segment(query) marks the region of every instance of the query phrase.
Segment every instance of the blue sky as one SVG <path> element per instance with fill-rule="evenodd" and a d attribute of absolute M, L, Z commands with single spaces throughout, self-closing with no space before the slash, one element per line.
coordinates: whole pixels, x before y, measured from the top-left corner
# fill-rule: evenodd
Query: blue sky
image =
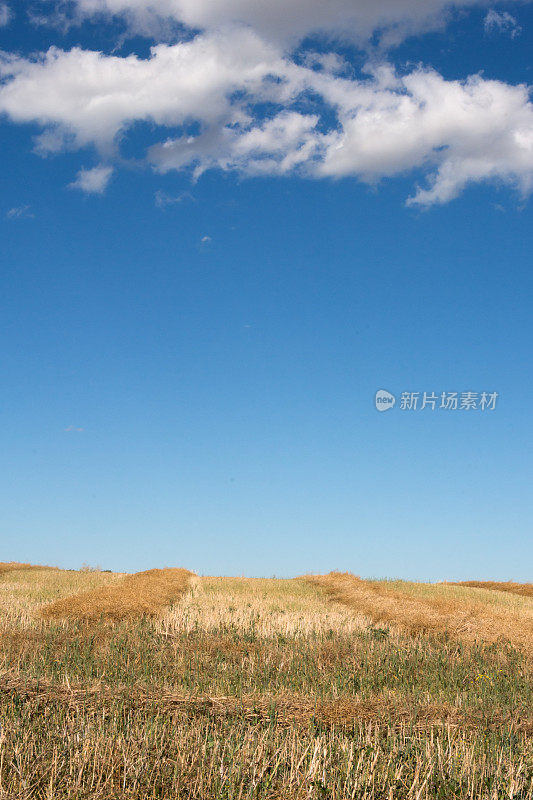
<path fill-rule="evenodd" d="M 532 3 L 464 3 L 451 10 L 439 2 L 336 0 L 325 17 L 316 0 L 270 5 L 208 0 L 101 0 L 59 4 L 42 1 L 0 5 L 0 133 L 2 144 L 0 359 L 1 363 L 2 559 L 131 570 L 179 564 L 204 574 L 291 575 L 340 569 L 366 576 L 436 579 L 531 579 L 531 402 L 533 118 L 527 87 L 531 81 Z M 401 409 L 403 392 L 498 392 L 494 410 Z M 378 414 L 373 399 L 378 388 L 395 393 L 396 407 Z"/>

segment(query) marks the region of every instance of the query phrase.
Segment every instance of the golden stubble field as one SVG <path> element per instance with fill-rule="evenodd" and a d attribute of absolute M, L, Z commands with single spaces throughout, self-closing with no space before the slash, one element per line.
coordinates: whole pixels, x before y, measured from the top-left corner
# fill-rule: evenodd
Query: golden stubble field
<path fill-rule="evenodd" d="M 398 581 L 365 581 L 341 572 L 286 580 L 201 577 L 182 569 L 149 571 L 128 575 L 87 570 L 77 572 L 0 563 L 0 800 L 54 799 L 197 798 L 202 800 L 323 798 L 504 800 L 533 798 L 533 602 L 530 584 L 421 584 Z"/>

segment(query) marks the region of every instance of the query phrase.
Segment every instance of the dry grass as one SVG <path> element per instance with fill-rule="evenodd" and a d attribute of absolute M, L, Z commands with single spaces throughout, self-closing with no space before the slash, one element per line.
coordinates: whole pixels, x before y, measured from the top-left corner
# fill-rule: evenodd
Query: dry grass
<path fill-rule="evenodd" d="M 123 575 L 116 573 L 108 573 L 93 571 L 75 571 L 43 568 L 15 569 L 0 574 L 0 633 L 22 631 L 28 633 L 40 630 L 44 624 L 39 612 L 45 605 L 73 594 L 112 584 L 122 579 Z"/>
<path fill-rule="evenodd" d="M 423 588 L 413 591 L 408 583 L 403 591 L 398 582 L 391 584 L 385 581 L 365 581 L 352 574 L 334 572 L 324 576 L 306 576 L 309 582 L 323 589 L 329 597 L 348 606 L 358 613 L 367 615 L 375 623 L 387 623 L 411 634 L 444 634 L 467 641 L 481 641 L 487 643 L 506 641 L 533 657 L 533 609 L 529 603 L 521 610 L 489 606 L 476 598 L 474 591 L 471 597 L 458 600 L 445 584 L 424 589 L 424 584 L 414 585 Z"/>
<path fill-rule="evenodd" d="M 514 733 L 501 742 L 488 730 L 472 731 L 454 727 L 419 729 L 403 724 L 397 731 L 387 726 L 362 723 L 347 731 L 329 728 L 277 725 L 273 719 L 263 723 L 244 717 L 225 717 L 209 712 L 185 721 L 180 714 L 160 713 L 156 705 L 134 710 L 122 703 L 90 715 L 85 708 L 46 701 L 31 706 L 17 699 L 0 707 L 0 722 L 9 721 L 3 732 L 0 795 L 3 800 L 215 800 L 438 800 L 532 800 L 531 746 L 526 733 Z"/>
<path fill-rule="evenodd" d="M 530 597 L 459 586 L 379 582 L 357 587 L 367 598 L 355 608 L 349 601 L 331 602 L 321 585 L 333 578 L 288 580 L 196 577 L 186 573 L 186 588 L 177 604 L 163 607 L 158 616 L 130 616 L 107 625 L 100 603 L 99 616 L 88 626 L 83 613 L 45 622 L 39 615 L 47 600 L 72 611 L 74 594 L 83 609 L 83 597 L 119 596 L 138 576 L 29 570 L 12 572 L 0 580 L 0 608 L 12 609 L 9 625 L 0 624 L 0 800 L 291 800 L 533 800 L 533 685 L 531 663 L 522 650 L 459 632 L 456 638 L 442 636 L 442 614 L 456 608 L 477 612 L 468 619 L 486 632 L 478 606 L 493 620 L 519 619 L 524 627 L 533 608 Z M 435 627 L 413 617 L 416 609 L 441 621 Z M 381 628 L 374 624 L 385 610 L 394 621 Z M 354 576 L 339 576 L 353 585 Z M 26 604 L 27 616 L 16 615 Z M 380 607 L 383 597 L 393 605 Z"/>
<path fill-rule="evenodd" d="M 46 570 L 50 569 L 54 570 L 58 568 L 44 566 L 34 565 L 26 563 L 12 562 L 0 562 L 0 576 L 6 573 L 15 571 L 28 570 Z"/>
<path fill-rule="evenodd" d="M 275 722 L 279 725 L 318 725 L 322 727 L 349 728 L 360 723 L 384 724 L 390 727 L 408 725 L 426 730 L 436 726 L 451 726 L 472 729 L 509 727 L 513 730 L 533 734 L 533 714 L 514 716 L 504 709 L 494 709 L 489 714 L 469 709 L 460 709 L 447 702 L 422 702 L 388 693 L 361 699 L 346 696 L 335 699 L 308 698 L 297 694 L 259 694 L 235 696 L 213 695 L 193 696 L 173 693 L 156 686 L 105 686 L 100 681 L 88 687 L 71 682 L 56 683 L 41 679 L 22 679 L 16 675 L 2 674 L 0 678 L 0 696 L 16 694 L 19 699 L 36 703 L 41 701 L 66 704 L 70 708 L 103 709 L 119 701 L 131 709 L 157 708 L 158 714 L 178 713 L 190 718 L 207 714 L 224 717 L 237 717 L 254 722 Z"/>
<path fill-rule="evenodd" d="M 511 593 L 500 592 L 489 589 L 468 587 L 449 583 L 423 583 L 398 580 L 381 580 L 368 582 L 385 592 L 389 592 L 426 602 L 439 602 L 444 606 L 451 602 L 466 609 L 470 607 L 472 603 L 489 611 L 509 613 L 523 617 L 533 622 L 533 606 L 530 598 Z"/>
<path fill-rule="evenodd" d="M 533 597 L 533 584 L 529 583 L 517 583 L 510 581 L 504 582 L 482 581 L 464 581 L 460 582 L 450 583 L 449 585 L 463 586 L 473 588 L 503 592 L 519 595 L 526 597 Z"/>
<path fill-rule="evenodd" d="M 133 619 L 145 616 L 156 616 L 181 596 L 187 589 L 192 573 L 185 569 L 173 568 L 171 569 L 154 569 L 125 576 L 121 581 L 110 586 L 104 586 L 63 598 L 44 607 L 40 612 L 44 620 L 61 619 L 91 621 L 105 620 L 112 621 Z"/>
<path fill-rule="evenodd" d="M 347 635 L 365 629 L 369 620 L 357 615 L 341 605 L 325 604 L 322 592 L 304 581 L 296 579 L 254 579 L 244 578 L 192 577 L 189 589 L 180 603 L 163 613 L 156 627 L 164 636 L 177 636 L 186 633 L 206 633 L 217 637 L 231 635 L 242 637 L 267 638 L 282 636 L 301 638 L 330 635 L 341 630 Z"/>

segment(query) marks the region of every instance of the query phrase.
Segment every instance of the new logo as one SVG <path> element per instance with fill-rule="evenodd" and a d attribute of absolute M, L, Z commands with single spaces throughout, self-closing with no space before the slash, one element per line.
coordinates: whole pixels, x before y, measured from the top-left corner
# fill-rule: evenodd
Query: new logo
<path fill-rule="evenodd" d="M 377 410 L 381 412 L 388 410 L 394 407 L 396 400 L 394 395 L 385 390 L 377 390 L 375 397 L 375 405 Z"/>

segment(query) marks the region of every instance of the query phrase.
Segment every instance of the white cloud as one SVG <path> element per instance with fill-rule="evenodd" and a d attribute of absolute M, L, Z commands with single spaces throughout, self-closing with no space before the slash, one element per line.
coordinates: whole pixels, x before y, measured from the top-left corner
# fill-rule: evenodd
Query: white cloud
<path fill-rule="evenodd" d="M 283 111 L 272 119 L 243 127 L 234 125 L 215 127 L 196 137 L 184 137 L 153 146 L 149 152 L 149 157 L 157 171 L 161 172 L 193 166 L 195 178 L 211 167 L 227 170 L 237 170 L 245 174 L 287 174 L 302 166 L 309 166 L 312 160 L 323 148 L 323 138 L 315 129 L 319 119 L 317 115 L 305 115 L 291 111 Z"/>
<path fill-rule="evenodd" d="M 424 205 L 449 201 L 473 181 L 504 180 L 526 194 L 533 184 L 533 109 L 527 88 L 475 76 L 463 81 L 448 81 L 433 70 L 418 68 L 400 77 L 388 63 L 373 67 L 366 80 L 347 77 L 340 59 L 309 55 L 300 65 L 283 53 L 283 47 L 266 41 L 251 29 L 235 28 L 200 34 L 186 42 L 153 46 L 149 58 L 109 56 L 76 48 L 66 52 L 54 48 L 34 60 L 0 53 L 0 110 L 16 122 L 38 122 L 44 127 L 36 147 L 41 153 L 94 145 L 107 163 L 112 159 L 129 127 L 140 120 L 153 123 L 156 139 L 146 155 L 156 171 L 191 170 L 196 177 L 208 169 L 234 170 L 244 175 L 296 173 L 313 178 L 336 178 L 351 176 L 370 183 L 415 170 L 427 181 L 408 202 Z M 81 170 L 72 186 L 86 192 L 103 193 L 114 168 L 101 165 L 91 170 Z M 168 205 L 168 196 L 160 195 L 155 204 Z"/>
<path fill-rule="evenodd" d="M 204 244 L 209 244 L 212 240 L 211 236 L 205 235 L 201 238 L 201 243 Z"/>
<path fill-rule="evenodd" d="M 164 208 L 170 205 L 180 204 L 186 200 L 193 200 L 193 196 L 188 192 L 183 192 L 178 195 L 171 195 L 161 190 L 157 190 L 154 195 L 154 201 L 157 208 Z"/>
<path fill-rule="evenodd" d="M 490 9 L 484 19 L 484 28 L 487 33 L 494 32 L 498 32 L 505 33 L 511 36 L 511 38 L 515 38 L 520 34 L 522 29 L 515 17 L 508 12 L 498 12 L 493 9 Z"/>
<path fill-rule="evenodd" d="M 9 219 L 30 218 L 35 217 L 31 211 L 31 205 L 21 205 L 23 206 L 13 207 L 7 211 L 6 216 Z"/>
<path fill-rule="evenodd" d="M 430 185 L 428 189 L 419 189 L 410 202 L 425 205 L 454 199 L 469 182 L 498 179 L 511 183 L 525 193 L 530 191 L 533 178 L 533 108 L 525 86 L 513 86 L 475 76 L 464 82 L 446 80 L 435 71 L 418 69 L 398 80 L 396 85 L 381 85 L 378 76 L 370 94 L 344 102 L 340 110 L 342 129 L 333 136 L 318 170 L 319 174 L 337 176 L 352 174 L 369 181 L 401 173 L 409 169 L 425 167 L 429 169 Z"/>
<path fill-rule="evenodd" d="M 419 188 L 409 202 L 422 205 L 445 202 L 454 198 L 471 182 L 495 179 L 507 182 L 525 193 L 530 191 L 533 180 L 533 110 L 526 88 L 474 77 L 464 82 L 446 80 L 435 71 L 418 69 L 400 79 L 389 69 L 381 68 L 369 82 L 352 81 L 325 76 L 307 76 L 308 80 L 336 112 L 339 126 L 327 132 L 319 131 L 317 116 L 282 110 L 273 120 L 253 123 L 244 129 L 232 126 L 210 131 L 197 137 L 184 137 L 151 147 L 149 155 L 156 168 L 161 172 L 193 165 L 197 175 L 208 168 L 235 169 L 245 174 L 284 174 L 297 171 L 310 177 L 335 177 L 353 176 L 370 183 L 416 169 L 423 169 L 429 177 L 429 188 Z"/>
<path fill-rule="evenodd" d="M 270 41 L 285 42 L 298 40 L 311 33 L 322 32 L 358 41 L 367 41 L 375 31 L 398 32 L 399 36 L 421 32 L 439 24 L 452 5 L 448 0 L 340 0 L 235 0 L 74 0 L 74 5 L 80 17 L 105 14 L 125 16 L 133 30 L 148 32 L 160 31 L 162 19 L 172 20 L 191 28 L 211 31 L 236 25 L 246 25 Z M 487 4 L 489 0 L 460 0 L 453 5 L 468 7 Z"/>
<path fill-rule="evenodd" d="M 0 27 L 4 27 L 8 25 L 11 20 L 13 15 L 11 10 L 9 6 L 4 2 L 0 2 Z"/>
<path fill-rule="evenodd" d="M 113 167 L 100 165 L 90 169 L 82 169 L 79 171 L 75 181 L 69 184 L 69 188 L 78 189 L 86 193 L 95 194 L 103 194 L 106 188 L 113 172 Z"/>
<path fill-rule="evenodd" d="M 231 108 L 228 95 L 237 89 L 254 92 L 271 69 L 278 69 L 279 54 L 249 31 L 239 30 L 224 36 L 218 34 L 199 36 L 192 41 L 171 46 L 159 45 L 152 48 L 150 58 L 107 56 L 97 52 L 75 48 L 67 52 L 53 48 L 34 61 L 0 53 L 0 77 L 8 79 L 0 89 L 0 109 L 17 122 L 39 121 L 56 132 L 51 146 L 56 149 L 58 127 L 80 147 L 93 142 L 102 148 L 109 147 L 119 132 L 134 120 L 148 120 L 161 125 L 178 125 L 192 119 L 207 123 L 227 117 L 229 113 L 235 118 L 235 107 Z M 47 146 L 47 141 L 41 141 L 41 149 Z"/>

